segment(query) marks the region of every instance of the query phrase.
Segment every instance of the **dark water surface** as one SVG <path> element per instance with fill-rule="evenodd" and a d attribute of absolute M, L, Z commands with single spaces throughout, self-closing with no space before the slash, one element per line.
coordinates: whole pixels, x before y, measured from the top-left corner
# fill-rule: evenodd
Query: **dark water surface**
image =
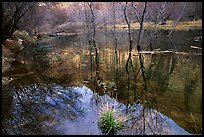
<path fill-rule="evenodd" d="M 84 85 L 88 87 L 96 93 L 101 96 L 106 94 L 124 104 L 130 104 L 141 103 L 143 99 L 142 95 L 145 90 L 145 96 L 148 103 L 148 107 L 156 110 L 167 116 L 176 122 L 181 127 L 190 133 L 197 134 L 202 132 L 202 50 L 198 49 L 192 49 L 191 46 L 202 47 L 201 41 L 195 38 L 202 35 L 202 31 L 174 31 L 171 38 L 165 36 L 169 31 L 161 31 L 161 37 L 155 38 L 152 43 L 152 47 L 158 52 L 149 52 L 149 33 L 145 32 L 142 44 L 142 50 L 147 51 L 142 54 L 144 65 L 145 81 L 143 78 L 140 68 L 139 56 L 135 47 L 135 43 L 137 40 L 137 32 L 133 32 L 133 44 L 134 46 L 131 58 L 132 62 L 128 64 L 128 74 L 126 70 L 126 64 L 129 53 L 128 35 L 126 31 L 122 31 L 118 33 L 118 39 L 117 54 L 114 49 L 114 40 L 110 31 L 107 35 L 101 32 L 96 35 L 96 44 L 99 52 L 95 53 L 94 47 L 88 43 L 86 34 L 81 35 L 54 37 L 26 48 L 21 57 L 25 61 L 25 65 L 17 62 L 13 62 L 9 71 L 4 73 L 2 77 L 8 77 L 13 79 L 8 83 L 3 85 L 3 109 L 2 132 L 5 134 L 74 134 L 78 124 L 70 123 L 70 128 L 74 132 L 67 132 L 58 126 L 54 126 L 61 120 L 66 118 L 70 120 L 76 119 L 83 123 L 83 119 L 77 119 L 78 116 L 84 117 L 84 111 L 81 106 L 81 95 L 73 90 L 72 86 Z M 99 134 L 98 128 L 93 126 L 92 130 L 86 132 L 88 134 Z M 91 115 L 89 116 L 87 119 L 91 119 Z M 80 126 L 86 127 L 86 124 Z"/>

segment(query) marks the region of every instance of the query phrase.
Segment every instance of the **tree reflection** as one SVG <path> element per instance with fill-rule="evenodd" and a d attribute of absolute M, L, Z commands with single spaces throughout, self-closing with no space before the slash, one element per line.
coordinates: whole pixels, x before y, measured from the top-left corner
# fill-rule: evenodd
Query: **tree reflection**
<path fill-rule="evenodd" d="M 168 87 L 170 77 L 173 72 L 175 68 L 175 66 L 177 62 L 175 58 L 175 56 L 170 53 L 171 54 L 155 54 L 151 55 L 151 59 L 149 63 L 148 69 L 146 74 L 147 80 L 151 86 L 151 87 L 153 91 L 162 93 L 165 92 Z"/>
<path fill-rule="evenodd" d="M 9 92 L 8 89 L 9 89 L 8 85 L 2 85 L 2 133 L 4 134 L 8 134 L 5 126 L 6 121 L 11 118 L 11 110 L 13 98 L 12 92 Z"/>
<path fill-rule="evenodd" d="M 3 117 L 2 126 L 3 126 L 2 130 L 3 134 L 58 134 L 52 127 L 59 121 L 61 117 L 66 117 L 70 119 L 74 119 L 83 113 L 80 108 L 80 103 L 79 99 L 81 94 L 75 92 L 73 89 L 66 86 L 61 86 L 56 84 L 55 82 L 47 81 L 41 77 L 38 73 L 32 73 L 30 74 L 25 74 L 14 78 L 10 83 L 9 88 L 4 88 L 3 95 Z"/>
<path fill-rule="evenodd" d="M 191 65 L 193 64 L 189 65 L 188 67 L 185 67 L 186 72 L 187 70 L 187 75 L 185 77 L 184 93 L 185 103 L 185 105 L 187 112 L 192 112 L 194 111 L 193 108 L 192 104 L 194 104 L 193 101 L 193 94 L 195 93 L 197 86 L 197 84 L 199 80 L 199 76 L 200 72 L 199 74 L 200 69 L 198 65 Z"/>

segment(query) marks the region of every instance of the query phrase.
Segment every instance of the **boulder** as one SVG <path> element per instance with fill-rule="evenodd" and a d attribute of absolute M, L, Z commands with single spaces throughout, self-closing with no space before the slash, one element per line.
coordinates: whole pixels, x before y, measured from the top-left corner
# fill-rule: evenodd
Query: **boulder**
<path fill-rule="evenodd" d="M 28 32 L 24 31 L 21 31 L 17 30 L 12 34 L 15 36 L 23 40 L 22 43 L 22 45 L 27 46 L 27 45 L 36 41 L 32 36 L 29 36 Z"/>
<path fill-rule="evenodd" d="M 21 44 L 20 43 L 20 42 L 14 40 L 8 39 L 4 42 L 4 44 L 5 48 L 9 49 L 14 55 L 15 57 L 19 52 L 20 51 L 22 50 L 24 46 Z"/>
<path fill-rule="evenodd" d="M 3 73 L 10 68 L 10 62 L 15 60 L 13 57 L 13 53 L 7 48 L 2 44 L 2 73 Z"/>

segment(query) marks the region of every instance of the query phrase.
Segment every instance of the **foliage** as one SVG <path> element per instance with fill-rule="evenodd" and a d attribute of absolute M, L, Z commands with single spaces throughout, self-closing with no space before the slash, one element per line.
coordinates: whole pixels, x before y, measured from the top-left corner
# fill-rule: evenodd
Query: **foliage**
<path fill-rule="evenodd" d="M 123 128 L 124 124 L 124 123 L 127 119 L 127 117 L 119 116 L 117 114 L 118 112 L 114 109 L 109 108 L 109 107 L 107 103 L 105 107 L 105 105 L 102 105 L 100 113 L 100 119 L 98 123 L 98 125 L 103 134 L 109 135 L 113 135 L 115 134 Z"/>
<path fill-rule="evenodd" d="M 110 92 L 113 93 L 111 92 L 116 91 L 116 86 L 115 82 L 111 82 L 109 81 L 103 82 L 99 80 L 100 81 L 97 81 L 98 86 L 102 88 L 102 90 L 106 93 Z"/>

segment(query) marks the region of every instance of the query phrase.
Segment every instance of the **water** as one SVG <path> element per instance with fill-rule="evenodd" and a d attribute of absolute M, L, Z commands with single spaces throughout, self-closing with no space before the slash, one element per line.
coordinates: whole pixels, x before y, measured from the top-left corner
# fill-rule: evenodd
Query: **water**
<path fill-rule="evenodd" d="M 150 102 L 144 105 L 148 108 L 158 111 L 172 119 L 181 127 L 190 133 L 202 133 L 202 87 L 201 83 L 202 79 L 202 54 L 201 50 L 191 48 L 190 46 L 202 47 L 201 41 L 197 41 L 193 38 L 203 35 L 201 31 L 175 31 L 172 35 L 171 40 L 163 35 L 152 41 L 152 45 L 154 49 L 159 49 L 166 52 L 157 52 L 157 54 L 152 54 L 149 52 L 142 54 L 144 61 L 145 79 L 145 83 L 140 70 L 140 66 L 139 57 L 135 49 L 132 53 L 132 63 L 128 65 L 128 74 L 125 67 L 128 56 L 128 41 L 127 32 L 122 31 L 118 33 L 118 40 L 117 55 L 114 50 L 114 41 L 110 31 L 107 38 L 103 32 L 97 33 L 96 42 L 98 50 L 98 58 L 99 64 L 95 64 L 96 58 L 96 54 L 94 48 L 89 45 L 87 39 L 87 35 L 76 35 L 68 37 L 59 37 L 51 38 L 37 45 L 41 47 L 36 50 L 36 44 L 26 48 L 21 56 L 28 65 L 23 65 L 15 62 L 11 65 L 11 69 L 3 74 L 3 76 L 12 78 L 11 82 L 7 85 L 3 85 L 3 125 L 2 132 L 10 134 L 100 134 L 95 122 L 96 118 L 88 121 L 95 114 L 91 108 L 91 113 L 85 115 L 82 108 L 86 107 L 86 102 L 80 99 L 81 95 L 70 87 L 78 85 L 85 85 L 95 92 L 101 97 L 106 94 L 115 99 L 120 103 L 133 105 L 145 101 Z M 149 35 L 146 31 L 142 44 L 142 50 L 149 51 Z M 87 120 L 84 124 L 80 125 L 82 129 L 87 130 L 84 132 L 76 132 L 76 127 L 78 127 L 78 123 L 83 121 Z M 138 33 L 137 32 L 133 32 L 133 37 L 136 42 Z M 56 89 L 56 85 L 60 85 L 65 90 Z M 93 122 L 93 126 L 89 128 L 84 128 L 91 123 L 88 122 Z M 120 134 L 132 134 L 127 130 Z M 173 128 L 176 134 L 182 133 Z M 146 85 L 145 93 L 143 93 L 145 86 Z M 163 31 L 162 34 L 169 32 Z M 71 128 L 68 132 L 67 128 Z"/>

